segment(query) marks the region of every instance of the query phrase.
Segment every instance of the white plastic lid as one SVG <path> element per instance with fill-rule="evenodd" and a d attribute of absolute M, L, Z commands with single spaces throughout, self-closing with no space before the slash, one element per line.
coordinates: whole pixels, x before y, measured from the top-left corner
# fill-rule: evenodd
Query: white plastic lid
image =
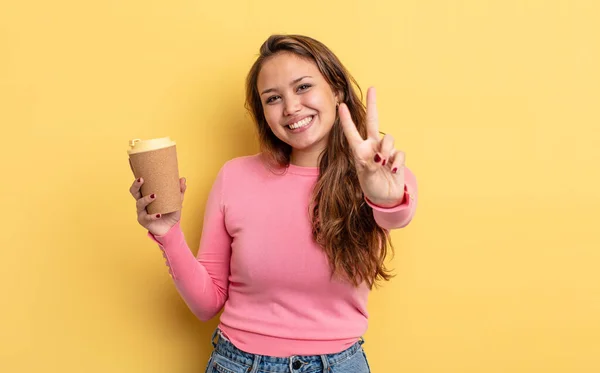
<path fill-rule="evenodd" d="M 136 139 L 132 139 L 129 143 L 130 149 L 128 149 L 128 154 L 132 154 L 144 152 L 154 150 L 165 148 L 176 145 L 175 141 L 171 140 L 170 137 L 164 137 L 162 138 L 150 139 L 146 140 Z"/>

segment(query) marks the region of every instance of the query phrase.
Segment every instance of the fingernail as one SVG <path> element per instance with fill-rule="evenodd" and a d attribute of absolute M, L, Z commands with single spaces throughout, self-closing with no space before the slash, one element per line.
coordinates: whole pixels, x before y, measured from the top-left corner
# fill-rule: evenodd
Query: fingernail
<path fill-rule="evenodd" d="M 392 173 L 396 174 L 395 173 L 397 172 L 398 168 L 396 167 L 395 166 L 392 170 Z"/>
<path fill-rule="evenodd" d="M 377 164 L 378 163 L 381 161 L 381 156 L 380 158 L 379 154 L 376 154 L 374 158 L 374 160 Z"/>
<path fill-rule="evenodd" d="M 141 182 L 141 178 L 138 178 L 137 181 L 138 183 Z"/>
<path fill-rule="evenodd" d="M 160 218 L 161 216 L 161 214 L 157 214 L 156 217 L 156 218 Z"/>
<path fill-rule="evenodd" d="M 150 197 L 152 199 L 156 198 L 155 197 L 155 194 L 151 194 Z"/>
<path fill-rule="evenodd" d="M 382 166 L 385 166 L 386 162 L 386 159 L 384 159 L 382 163 Z"/>

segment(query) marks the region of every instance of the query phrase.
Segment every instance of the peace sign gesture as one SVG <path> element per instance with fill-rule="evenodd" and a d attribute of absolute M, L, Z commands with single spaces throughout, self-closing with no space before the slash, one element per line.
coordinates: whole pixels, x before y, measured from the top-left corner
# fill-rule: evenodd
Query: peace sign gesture
<path fill-rule="evenodd" d="M 404 174 L 405 160 L 405 153 L 394 148 L 394 138 L 388 134 L 380 139 L 379 132 L 378 114 L 376 104 L 375 88 L 371 87 L 367 92 L 367 139 L 363 139 L 359 133 L 347 107 L 344 103 L 339 105 L 339 114 L 344 133 L 353 151 L 359 181 L 365 197 L 376 205 L 384 207 L 391 207 L 399 205 L 404 198 L 405 178 Z"/>

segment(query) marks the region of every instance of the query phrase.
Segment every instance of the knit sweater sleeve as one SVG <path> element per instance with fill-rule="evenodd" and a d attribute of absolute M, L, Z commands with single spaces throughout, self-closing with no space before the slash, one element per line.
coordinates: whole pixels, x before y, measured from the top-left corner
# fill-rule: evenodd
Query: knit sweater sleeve
<path fill-rule="evenodd" d="M 186 241 L 179 222 L 165 234 L 157 237 L 148 231 L 148 236 L 157 243 L 162 251 L 177 289 L 185 302 L 193 313 L 202 321 L 206 321 L 212 318 L 223 308 L 228 295 L 231 248 L 232 240 L 225 227 L 223 200 L 223 193 L 225 178 L 223 167 L 219 172 L 210 192 L 205 209 L 204 220 L 200 245 L 197 256 L 193 255 Z"/>

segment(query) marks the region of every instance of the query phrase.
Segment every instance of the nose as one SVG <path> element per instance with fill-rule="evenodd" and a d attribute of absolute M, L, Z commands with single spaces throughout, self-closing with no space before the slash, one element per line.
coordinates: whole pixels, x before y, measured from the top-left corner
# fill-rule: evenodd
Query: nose
<path fill-rule="evenodd" d="M 284 114 L 285 115 L 287 116 L 296 113 L 301 110 L 301 102 L 300 98 L 296 95 L 291 95 L 285 99 Z"/>

